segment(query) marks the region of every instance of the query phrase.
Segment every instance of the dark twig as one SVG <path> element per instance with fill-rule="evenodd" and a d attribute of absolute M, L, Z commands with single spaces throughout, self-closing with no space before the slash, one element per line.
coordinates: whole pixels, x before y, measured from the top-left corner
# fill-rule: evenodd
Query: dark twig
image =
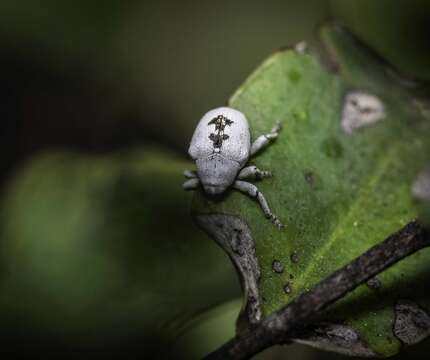
<path fill-rule="evenodd" d="M 253 328 L 248 330 L 237 336 L 212 353 L 205 357 L 206 360 L 247 359 L 273 345 L 283 343 L 291 337 L 297 328 L 310 324 L 322 310 L 357 287 L 395 263 L 421 249 L 430 245 L 430 238 L 423 228 L 416 222 L 411 222 L 381 243 L 371 248 L 363 254 L 322 281 L 311 290 L 302 294 L 285 307 L 263 320 Z"/>

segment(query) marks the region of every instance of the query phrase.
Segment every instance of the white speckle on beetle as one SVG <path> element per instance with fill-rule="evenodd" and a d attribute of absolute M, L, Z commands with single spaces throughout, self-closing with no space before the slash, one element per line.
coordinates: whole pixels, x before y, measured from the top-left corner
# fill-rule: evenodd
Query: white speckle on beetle
<path fill-rule="evenodd" d="M 256 180 L 271 176 L 271 171 L 263 171 L 254 166 L 246 166 L 250 158 L 277 138 L 281 128 L 279 124 L 275 125 L 269 133 L 259 136 L 252 144 L 248 122 L 244 114 L 237 110 L 227 107 L 221 107 L 208 111 L 198 123 L 192 138 L 188 153 L 196 163 L 197 171 L 186 171 L 184 175 L 188 178 L 183 185 L 185 190 L 194 190 L 201 186 L 206 194 L 214 196 L 222 194 L 231 187 L 257 200 L 265 215 L 269 219 L 281 230 L 284 226 L 272 212 L 264 196 L 255 185 L 243 180 L 250 179 Z"/>
<path fill-rule="evenodd" d="M 345 96 L 344 105 L 342 113 L 341 126 L 345 133 L 352 134 L 357 129 L 371 125 L 385 118 L 386 115 L 383 103 L 377 96 L 359 91 L 352 91 Z"/>
<path fill-rule="evenodd" d="M 414 197 L 420 200 L 429 201 L 430 201 L 430 165 L 423 170 L 419 173 L 412 187 L 412 192 Z"/>

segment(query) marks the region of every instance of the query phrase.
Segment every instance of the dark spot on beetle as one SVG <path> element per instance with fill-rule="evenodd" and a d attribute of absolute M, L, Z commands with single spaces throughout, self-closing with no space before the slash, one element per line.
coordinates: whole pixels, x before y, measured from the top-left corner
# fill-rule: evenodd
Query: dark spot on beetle
<path fill-rule="evenodd" d="M 282 264 L 279 260 L 273 260 L 272 265 L 272 270 L 276 273 L 282 273 L 284 270 L 284 268 Z"/>
<path fill-rule="evenodd" d="M 295 84 L 301 79 L 301 75 L 298 71 L 294 70 L 290 70 L 288 73 L 288 77 L 291 82 Z"/>
<path fill-rule="evenodd" d="M 234 122 L 231 120 L 227 118 L 222 115 L 220 115 L 215 118 L 214 118 L 207 124 L 210 125 L 215 125 L 215 130 L 217 130 L 219 132 L 224 130 L 226 126 L 231 126 Z"/>
<path fill-rule="evenodd" d="M 214 148 L 221 148 L 222 144 L 223 141 L 229 138 L 229 136 L 224 134 L 224 135 L 217 134 L 211 133 L 209 136 L 209 138 L 213 143 Z"/>
<path fill-rule="evenodd" d="M 289 274 L 289 277 L 291 280 L 294 279 L 294 275 L 293 274 Z"/>
<path fill-rule="evenodd" d="M 208 126 L 212 125 L 216 125 L 215 126 L 216 133 L 210 133 L 209 138 L 213 143 L 214 148 L 219 149 L 222 147 L 222 142 L 230 138 L 227 134 L 223 134 L 226 126 L 231 126 L 234 122 L 231 120 L 227 118 L 222 115 L 219 115 L 211 120 L 208 124 Z"/>
<path fill-rule="evenodd" d="M 341 158 L 343 154 L 343 148 L 341 144 L 336 138 L 332 137 L 324 140 L 321 145 L 321 148 L 323 152 L 327 157 L 335 159 Z"/>
<path fill-rule="evenodd" d="M 283 290 L 286 294 L 290 294 L 291 292 L 292 291 L 290 282 L 288 282 L 283 286 Z"/>
<path fill-rule="evenodd" d="M 367 287 L 373 290 L 377 290 L 380 289 L 381 285 L 381 284 L 380 280 L 376 277 L 374 277 L 370 279 L 366 282 Z"/>
<path fill-rule="evenodd" d="M 299 261 L 299 257 L 297 251 L 293 251 L 293 252 L 290 257 L 291 261 L 295 264 L 297 264 Z"/>

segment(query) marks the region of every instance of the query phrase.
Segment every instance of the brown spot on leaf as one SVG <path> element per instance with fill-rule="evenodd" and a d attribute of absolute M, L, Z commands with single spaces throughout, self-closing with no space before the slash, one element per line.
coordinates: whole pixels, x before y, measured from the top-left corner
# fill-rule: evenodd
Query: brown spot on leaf
<path fill-rule="evenodd" d="M 374 277 L 370 279 L 366 282 L 367 287 L 373 290 L 377 290 L 380 289 L 381 285 L 381 284 L 380 280 L 376 277 Z"/>
<path fill-rule="evenodd" d="M 343 147 L 341 143 L 334 137 L 332 137 L 324 140 L 321 145 L 321 148 L 324 154 L 328 157 L 334 159 L 338 159 L 342 157 L 343 153 Z"/>
<path fill-rule="evenodd" d="M 407 345 L 416 344 L 430 335 L 430 317 L 428 313 L 417 304 L 411 301 L 405 300 L 399 300 L 395 306 L 395 320 L 393 330 L 395 336 L 403 343 Z"/>
<path fill-rule="evenodd" d="M 293 251 L 293 252 L 290 257 L 291 261 L 295 264 L 297 264 L 299 261 L 299 257 L 297 251 Z"/>
<path fill-rule="evenodd" d="M 290 282 L 287 282 L 283 287 L 283 289 L 286 294 L 290 294 L 292 291 Z"/>
<path fill-rule="evenodd" d="M 315 178 L 314 174 L 310 171 L 306 172 L 305 171 L 304 178 L 305 176 L 305 180 L 312 188 L 315 184 Z"/>
<path fill-rule="evenodd" d="M 273 260 L 272 265 L 272 270 L 276 273 L 282 273 L 284 271 L 284 267 L 280 261 L 278 260 Z"/>
<path fill-rule="evenodd" d="M 311 326 L 298 335 L 298 337 L 294 339 L 295 342 L 312 346 L 323 350 L 332 351 L 347 355 L 366 357 L 373 357 L 377 355 L 375 352 L 370 349 L 365 341 L 361 339 L 358 333 L 351 327 L 341 324 L 325 323 L 322 323 Z"/>

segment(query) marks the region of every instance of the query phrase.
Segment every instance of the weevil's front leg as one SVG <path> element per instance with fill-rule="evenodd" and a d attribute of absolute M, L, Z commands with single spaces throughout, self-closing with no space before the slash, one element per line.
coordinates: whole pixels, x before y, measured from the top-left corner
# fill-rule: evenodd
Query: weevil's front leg
<path fill-rule="evenodd" d="M 277 138 L 281 129 L 281 126 L 278 122 L 272 129 L 270 133 L 259 136 L 252 144 L 251 147 L 251 156 L 255 155 L 258 152 L 269 144 L 275 139 Z"/>
<path fill-rule="evenodd" d="M 183 185 L 183 189 L 188 191 L 189 190 L 196 190 L 200 183 L 200 180 L 196 177 L 197 178 L 192 178 L 185 181 Z"/>
<path fill-rule="evenodd" d="M 242 180 L 245 179 L 252 179 L 259 180 L 263 178 L 269 177 L 273 176 L 272 175 L 270 171 L 263 171 L 252 165 L 253 166 L 248 166 L 244 168 L 240 171 L 238 175 L 238 179 Z"/>
<path fill-rule="evenodd" d="M 244 181 L 237 180 L 233 185 L 233 188 L 242 192 L 246 194 L 255 199 L 257 199 L 266 217 L 272 221 L 280 231 L 284 226 L 275 215 L 271 211 L 267 202 L 264 196 L 258 189 L 255 185 Z"/>

